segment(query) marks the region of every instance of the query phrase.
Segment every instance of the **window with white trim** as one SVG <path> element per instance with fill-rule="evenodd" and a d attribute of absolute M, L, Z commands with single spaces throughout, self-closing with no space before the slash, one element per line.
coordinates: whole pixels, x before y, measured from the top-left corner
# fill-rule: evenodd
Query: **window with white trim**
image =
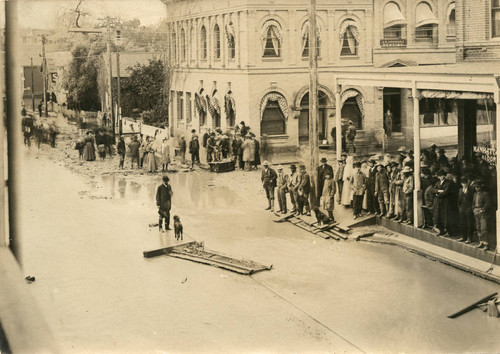
<path fill-rule="evenodd" d="M 309 55 L 309 27 L 310 27 L 308 22 L 306 22 L 303 27 L 302 32 L 302 57 L 308 57 Z M 317 56 L 319 57 L 321 53 L 320 49 L 321 45 L 320 38 L 320 30 L 318 25 L 316 33 L 316 48 Z"/>
<path fill-rule="evenodd" d="M 206 60 L 207 58 L 207 34 L 205 26 L 202 26 L 200 32 L 200 37 L 201 55 L 201 59 Z"/>
<path fill-rule="evenodd" d="M 349 19 L 344 21 L 340 27 L 340 31 L 339 33 L 341 44 L 341 51 L 340 56 L 354 56 L 358 55 L 359 37 L 360 37 L 358 29 L 355 21 Z"/>
<path fill-rule="evenodd" d="M 236 50 L 235 35 L 234 27 L 232 22 L 229 22 L 226 26 L 227 43 L 228 47 L 228 55 L 229 59 L 234 59 L 236 54 Z"/>
<path fill-rule="evenodd" d="M 183 93 L 182 91 L 178 91 L 177 94 L 177 119 L 178 121 L 182 121 L 184 118 L 184 108 L 183 104 L 184 100 L 183 97 Z"/>
<path fill-rule="evenodd" d="M 221 57 L 221 46 L 220 29 L 218 25 L 219 24 L 215 24 L 214 29 L 214 53 L 215 59 L 220 59 Z"/>
<path fill-rule="evenodd" d="M 272 20 L 266 23 L 263 28 L 263 31 L 261 35 L 261 40 L 263 48 L 263 57 L 281 57 L 281 41 L 282 37 L 280 25 L 276 21 Z"/>
<path fill-rule="evenodd" d="M 189 123 L 192 121 L 192 111 L 191 96 L 191 92 L 186 92 L 186 122 Z"/>
<path fill-rule="evenodd" d="M 177 39 L 175 30 L 173 30 L 173 32 L 171 34 L 171 44 L 170 42 L 171 50 L 171 56 L 174 60 L 177 59 Z"/>
<path fill-rule="evenodd" d="M 181 60 L 185 60 L 186 58 L 186 39 L 185 30 L 183 29 L 181 30 L 180 53 L 180 58 Z"/>

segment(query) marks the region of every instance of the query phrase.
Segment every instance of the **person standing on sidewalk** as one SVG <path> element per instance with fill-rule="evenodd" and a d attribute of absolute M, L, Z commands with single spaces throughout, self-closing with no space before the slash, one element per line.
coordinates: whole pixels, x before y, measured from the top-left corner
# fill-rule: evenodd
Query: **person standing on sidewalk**
<path fill-rule="evenodd" d="M 288 188 L 290 195 L 291 202 L 293 206 L 293 208 L 291 212 L 294 213 L 298 211 L 299 210 L 298 205 L 298 195 L 299 179 L 299 175 L 297 172 L 295 164 L 291 164 L 290 167 L 291 172 L 288 181 Z"/>
<path fill-rule="evenodd" d="M 489 196 L 485 189 L 484 183 L 482 181 L 478 181 L 475 185 L 475 193 L 473 199 L 473 210 L 475 221 L 475 226 L 477 234 L 479 240 L 479 244 L 475 247 L 480 248 L 484 248 L 484 250 L 488 250 L 489 248 L 487 237 L 488 237 L 488 218 Z"/>
<path fill-rule="evenodd" d="M 139 152 L 141 144 L 138 140 L 137 135 L 136 137 L 135 135 L 133 140 L 129 145 L 130 154 L 131 158 L 131 168 L 133 168 L 134 161 L 137 161 L 137 167 L 139 168 L 141 167 L 140 158 L 140 154 Z"/>
<path fill-rule="evenodd" d="M 298 189 L 299 207 L 299 214 L 303 214 L 303 210 L 305 206 L 307 216 L 311 216 L 311 210 L 309 200 L 310 191 L 311 191 L 310 177 L 306 170 L 304 163 L 299 166 L 300 175 L 299 173 L 299 185 Z"/>
<path fill-rule="evenodd" d="M 402 171 L 404 175 L 403 189 L 404 199 L 405 213 L 406 219 L 402 222 L 409 225 L 413 224 L 413 201 L 414 181 L 413 177 L 412 170 L 409 166 L 405 166 Z"/>
<path fill-rule="evenodd" d="M 162 224 L 165 219 L 165 230 L 171 230 L 169 226 L 170 222 L 171 199 L 173 195 L 172 187 L 169 184 L 169 180 L 168 176 L 163 176 L 162 181 L 164 182 L 157 188 L 156 199 L 156 204 L 159 209 L 158 211 L 159 217 L 159 231 L 163 233 Z"/>
<path fill-rule="evenodd" d="M 331 165 L 327 164 L 327 159 L 323 157 L 320 161 L 321 165 L 317 168 L 317 172 L 318 194 L 318 199 L 321 197 L 323 189 L 325 179 L 327 174 L 332 178 L 333 174 L 333 169 Z"/>
<path fill-rule="evenodd" d="M 384 116 L 384 118 L 385 132 L 387 137 L 390 138 L 392 134 L 392 129 L 393 115 L 392 113 L 388 108 Z"/>
<path fill-rule="evenodd" d="M 376 166 L 377 171 L 375 177 L 375 185 L 374 196 L 378 202 L 380 211 L 379 216 L 382 216 L 389 212 L 389 204 L 390 200 L 389 195 L 389 179 L 387 171 L 383 165 L 381 164 Z"/>
<path fill-rule="evenodd" d="M 360 170 L 361 164 L 356 162 L 354 165 L 354 170 L 351 188 L 353 192 L 353 211 L 354 219 L 361 216 L 362 205 L 363 201 L 363 197 L 367 187 L 367 178 L 364 173 Z"/>
<path fill-rule="evenodd" d="M 320 200 L 321 200 L 321 205 L 324 210 L 328 212 L 328 215 L 332 223 L 334 221 L 334 217 L 333 213 L 335 201 L 336 184 L 333 178 L 333 172 L 327 171 L 324 176 L 323 188 Z"/>
<path fill-rule="evenodd" d="M 284 166 L 280 165 L 277 168 L 278 173 L 277 174 L 277 190 L 278 196 L 279 210 L 282 214 L 286 214 L 287 212 L 287 207 L 286 194 L 288 190 L 289 178 L 287 174 L 283 172 L 283 167 Z"/>
<path fill-rule="evenodd" d="M 343 178 L 345 166 L 345 157 L 342 155 L 338 162 L 337 171 L 336 169 L 335 177 L 337 184 L 337 203 L 340 204 L 341 202 L 342 193 L 343 187 Z"/>
<path fill-rule="evenodd" d="M 266 161 L 264 161 L 263 166 L 264 168 L 261 175 L 261 180 L 263 184 L 263 187 L 266 192 L 266 196 L 268 200 L 268 207 L 264 210 L 269 210 L 274 211 L 274 191 L 276 187 L 277 181 L 277 176 L 276 171 L 269 167 L 269 163 Z"/>
<path fill-rule="evenodd" d="M 460 180 L 461 186 L 460 190 L 459 190 L 457 202 L 458 202 L 460 224 L 461 228 L 460 229 L 462 233 L 459 240 L 460 242 L 464 241 L 468 244 L 472 242 L 473 231 L 474 227 L 473 201 L 474 193 L 473 188 L 469 184 L 468 179 L 463 175 Z"/>

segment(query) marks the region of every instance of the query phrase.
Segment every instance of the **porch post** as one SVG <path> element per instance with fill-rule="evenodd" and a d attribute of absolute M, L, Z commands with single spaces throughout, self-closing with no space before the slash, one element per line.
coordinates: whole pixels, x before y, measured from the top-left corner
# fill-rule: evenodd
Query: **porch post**
<path fill-rule="evenodd" d="M 420 152 L 421 148 L 420 141 L 420 135 L 419 98 L 419 92 L 416 87 L 416 83 L 413 82 L 412 92 L 413 102 L 413 119 L 414 141 L 414 197 L 413 201 L 414 223 L 414 227 L 419 227 L 422 223 L 423 219 L 421 205 L 422 207 L 421 175 L 420 170 Z"/>
<path fill-rule="evenodd" d="M 340 85 L 336 85 L 335 94 L 335 106 L 336 114 L 335 112 L 336 122 L 336 151 L 337 161 L 341 158 L 342 150 L 342 136 L 341 113 L 341 104 L 340 89 L 341 89 Z"/>

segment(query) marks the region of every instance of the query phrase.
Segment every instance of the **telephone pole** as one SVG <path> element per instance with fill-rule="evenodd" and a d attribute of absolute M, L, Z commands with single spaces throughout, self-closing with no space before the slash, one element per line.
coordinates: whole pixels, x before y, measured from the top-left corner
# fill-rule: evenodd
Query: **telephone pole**
<path fill-rule="evenodd" d="M 45 35 L 42 35 L 42 56 L 43 86 L 43 97 L 45 108 L 45 116 L 48 117 L 48 111 L 47 92 L 47 85 L 48 87 L 47 78 L 47 67 L 46 54 L 45 49 L 46 39 Z"/>
<path fill-rule="evenodd" d="M 120 137 L 122 134 L 122 128 L 121 109 L 121 86 L 120 65 L 120 60 L 119 62 L 120 56 L 120 51 L 118 47 L 117 48 L 116 56 L 117 66 L 117 115 L 119 126 L 119 133 Z"/>
<path fill-rule="evenodd" d="M 109 106 L 110 111 L 109 113 L 111 116 L 112 132 L 114 138 L 116 133 L 115 126 L 115 119 L 113 107 L 113 101 L 112 86 L 113 82 L 112 67 L 112 56 L 110 47 L 111 37 L 111 31 L 108 24 L 107 33 L 108 37 L 107 38 L 106 45 L 109 64 L 109 83 L 108 92 L 109 100 L 110 108 Z"/>
<path fill-rule="evenodd" d="M 311 193 L 310 198 L 311 207 L 318 205 L 318 195 L 319 195 L 317 179 L 317 168 L 319 165 L 319 152 L 318 129 L 318 68 L 317 61 L 316 10 L 316 0 L 310 0 L 309 9 L 309 36 L 308 40 L 309 48 L 309 65 L 310 73 L 309 96 L 309 134 L 310 156 Z"/>
<path fill-rule="evenodd" d="M 33 59 L 31 56 L 31 86 L 32 104 L 32 109 L 34 113 L 35 111 L 35 104 L 34 81 L 34 70 L 33 63 Z"/>

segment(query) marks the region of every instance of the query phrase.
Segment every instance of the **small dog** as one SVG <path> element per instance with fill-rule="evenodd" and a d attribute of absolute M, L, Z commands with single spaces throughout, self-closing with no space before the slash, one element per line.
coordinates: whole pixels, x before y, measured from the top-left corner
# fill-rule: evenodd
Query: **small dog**
<path fill-rule="evenodd" d="M 322 225 L 327 224 L 329 220 L 328 216 L 327 216 L 321 212 L 318 208 L 314 208 L 313 210 L 317 221 L 318 225 Z"/>
<path fill-rule="evenodd" d="M 174 222 L 174 227 L 175 239 L 178 240 L 183 240 L 183 226 L 180 220 L 179 216 L 175 215 L 173 218 Z"/>

